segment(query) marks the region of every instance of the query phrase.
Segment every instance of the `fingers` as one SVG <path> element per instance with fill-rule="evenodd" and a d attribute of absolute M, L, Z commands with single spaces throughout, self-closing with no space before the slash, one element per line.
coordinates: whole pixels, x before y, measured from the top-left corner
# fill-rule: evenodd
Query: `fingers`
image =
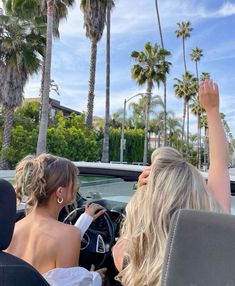
<path fill-rule="evenodd" d="M 208 112 L 214 110 L 218 111 L 219 107 L 219 94 L 218 85 L 211 80 L 209 79 L 207 79 L 200 83 L 199 90 L 199 100 L 201 105 L 205 110 L 208 116 Z"/>
<path fill-rule="evenodd" d="M 219 89 L 217 83 L 214 83 L 213 85 L 214 91 L 218 96 L 219 93 Z"/>
<path fill-rule="evenodd" d="M 92 264 L 90 270 L 91 271 L 95 271 L 95 267 L 94 264 Z"/>
<path fill-rule="evenodd" d="M 138 179 L 138 187 L 140 187 L 147 184 L 149 175 L 151 170 L 151 167 L 149 167 L 145 169 L 140 175 Z"/>
<path fill-rule="evenodd" d="M 103 209 L 101 210 L 94 215 L 93 218 L 96 219 L 100 216 L 106 212 L 106 209 Z"/>
<path fill-rule="evenodd" d="M 213 94 L 217 94 L 218 96 L 219 92 L 219 91 L 217 83 L 213 83 L 213 80 L 207 79 L 203 81 L 202 81 L 199 86 L 199 93 L 202 94 L 206 94 L 204 93 L 209 94 L 207 93 Z"/>
<path fill-rule="evenodd" d="M 200 82 L 199 89 L 199 94 L 202 94 L 204 91 L 204 82 L 202 82 L 204 81 Z"/>
<path fill-rule="evenodd" d="M 206 79 L 204 83 L 204 87 L 206 91 L 206 92 L 211 93 L 213 93 L 214 89 L 213 91 L 213 81 L 208 79 Z"/>
<path fill-rule="evenodd" d="M 88 205 L 85 208 L 85 212 L 87 213 L 95 219 L 99 217 L 101 215 L 106 211 L 105 208 L 100 205 L 95 203 L 92 203 Z"/>
<path fill-rule="evenodd" d="M 101 209 L 104 209 L 103 206 L 99 205 L 101 204 L 94 203 L 90 203 L 86 205 L 86 209 L 89 209 L 94 211 L 95 212 Z"/>

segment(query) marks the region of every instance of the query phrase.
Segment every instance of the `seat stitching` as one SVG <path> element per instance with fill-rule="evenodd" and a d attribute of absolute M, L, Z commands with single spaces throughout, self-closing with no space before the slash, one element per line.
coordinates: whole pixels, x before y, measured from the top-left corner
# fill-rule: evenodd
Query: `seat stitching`
<path fill-rule="evenodd" d="M 171 258 L 171 254 L 173 251 L 173 247 L 175 235 L 178 224 L 180 213 L 183 210 L 179 210 L 177 216 L 174 227 L 173 232 L 169 239 L 170 239 L 170 247 L 169 252 L 167 258 L 166 269 L 165 274 L 163 278 L 163 286 L 166 285 L 166 284 L 168 273 L 169 266 Z"/>

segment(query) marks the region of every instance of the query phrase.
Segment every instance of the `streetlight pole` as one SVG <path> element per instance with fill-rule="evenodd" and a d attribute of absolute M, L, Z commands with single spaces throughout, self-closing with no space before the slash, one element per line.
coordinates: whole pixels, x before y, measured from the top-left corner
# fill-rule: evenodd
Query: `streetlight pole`
<path fill-rule="evenodd" d="M 120 151 L 120 163 L 123 163 L 124 144 L 125 140 L 124 135 L 125 126 L 126 114 L 126 106 L 127 102 L 134 98 L 135 97 L 141 95 L 139 96 L 144 96 L 149 93 L 144 92 L 146 93 L 138 93 L 134 95 L 128 99 L 124 99 L 123 117 L 122 124 L 121 138 Z"/>
<path fill-rule="evenodd" d="M 151 92 L 146 92 L 146 98 L 145 115 L 145 128 L 144 135 L 145 133 L 144 146 L 144 150 L 143 161 L 143 165 L 147 165 L 147 161 L 148 145 L 148 137 L 149 121 L 149 115 L 151 100 Z"/>
<path fill-rule="evenodd" d="M 124 136 L 125 121 L 126 113 L 126 105 L 127 101 L 125 98 L 124 103 L 123 116 L 122 125 L 121 138 L 120 157 L 120 163 L 123 163 L 123 159 L 124 143 L 124 139 L 125 141 Z"/>

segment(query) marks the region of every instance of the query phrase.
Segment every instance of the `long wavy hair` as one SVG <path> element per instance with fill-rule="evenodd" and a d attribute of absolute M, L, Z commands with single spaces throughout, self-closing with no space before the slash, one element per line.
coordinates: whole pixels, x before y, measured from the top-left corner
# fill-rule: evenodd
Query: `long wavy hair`
<path fill-rule="evenodd" d="M 166 247 L 169 227 L 171 218 L 176 210 L 183 208 L 222 212 L 221 208 L 208 190 L 204 179 L 197 169 L 182 158 L 179 152 L 172 148 L 168 147 L 163 147 L 154 151 L 152 155 L 152 166 L 147 185 L 138 189 L 129 202 L 126 209 L 126 218 L 124 222 L 121 234 L 121 239 L 125 239 L 126 245 L 126 253 L 129 262 L 127 267 L 119 273 L 117 279 L 125 286 L 159 286 L 161 277 L 162 266 Z"/>
<path fill-rule="evenodd" d="M 52 193 L 56 191 L 60 187 L 68 187 L 71 182 L 72 184 L 73 200 L 75 200 L 78 189 L 78 181 L 77 177 L 78 173 L 78 170 L 74 164 L 70 160 L 48 154 L 42 154 L 36 157 L 29 155 L 20 161 L 16 167 L 16 193 L 19 200 L 21 201 L 23 196 L 27 196 L 26 206 L 32 207 L 36 207 L 42 205 L 46 205 Z"/>

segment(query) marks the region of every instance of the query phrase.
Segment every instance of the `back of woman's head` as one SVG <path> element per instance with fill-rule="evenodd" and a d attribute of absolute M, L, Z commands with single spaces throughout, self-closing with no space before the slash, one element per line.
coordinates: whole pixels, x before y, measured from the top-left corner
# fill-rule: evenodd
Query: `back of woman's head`
<path fill-rule="evenodd" d="M 204 179 L 197 169 L 189 163 L 185 161 L 177 150 L 169 147 L 161 147 L 153 153 L 152 160 L 153 158 L 151 171 L 146 189 L 146 198 L 145 203 L 152 206 L 158 212 L 165 213 L 170 218 L 174 211 L 180 208 L 186 208 L 208 210 L 219 210 L 218 205 L 209 193 Z"/>
<path fill-rule="evenodd" d="M 46 205 L 52 193 L 56 191 L 60 187 L 67 187 L 72 183 L 72 188 L 74 200 L 78 188 L 77 181 L 77 177 L 78 171 L 76 167 L 70 160 L 48 154 L 42 154 L 36 157 L 34 156 L 27 156 L 22 160 L 18 164 L 16 168 L 16 192 L 20 200 L 25 195 L 28 199 L 26 204 L 30 206 L 35 206 Z"/>
<path fill-rule="evenodd" d="M 185 161 L 177 150 L 167 147 L 157 149 L 153 152 L 151 170 L 146 187 L 138 190 L 131 200 L 127 207 L 127 215 L 124 224 L 122 236 L 127 239 L 127 252 L 130 257 L 130 264 L 121 274 L 123 285 L 133 286 L 138 285 L 143 285 L 154 286 L 159 285 L 161 271 L 165 250 L 170 220 L 175 211 L 182 208 L 186 208 L 221 212 L 221 210 L 219 206 L 207 189 L 204 179 L 195 167 Z"/>

